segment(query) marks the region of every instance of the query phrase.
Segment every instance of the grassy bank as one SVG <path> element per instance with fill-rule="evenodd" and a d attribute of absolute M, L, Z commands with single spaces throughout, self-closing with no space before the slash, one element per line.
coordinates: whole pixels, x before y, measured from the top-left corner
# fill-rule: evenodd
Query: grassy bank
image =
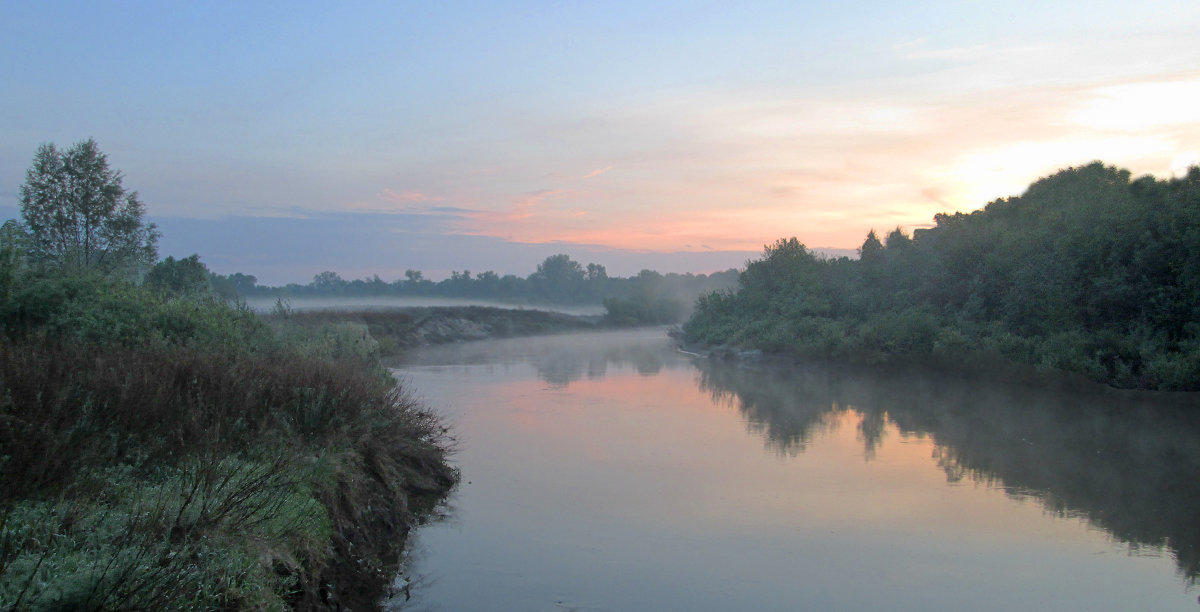
<path fill-rule="evenodd" d="M 0 287 L 0 387 L 0 609 L 307 609 L 375 607 L 391 579 L 405 534 L 450 488 L 458 476 L 446 463 L 449 440 L 437 419 L 404 394 L 377 361 L 377 343 L 351 323 L 312 334 L 287 321 L 266 322 L 250 312 L 203 297 L 172 296 L 117 281 L 88 277 L 30 275 Z"/>

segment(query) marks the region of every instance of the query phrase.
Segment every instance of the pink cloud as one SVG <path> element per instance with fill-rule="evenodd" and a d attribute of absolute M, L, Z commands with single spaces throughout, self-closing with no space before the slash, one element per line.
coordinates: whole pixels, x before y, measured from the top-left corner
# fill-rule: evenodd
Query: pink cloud
<path fill-rule="evenodd" d="M 494 236 L 521 242 L 515 238 L 530 227 L 545 227 L 544 220 L 559 216 L 543 205 L 546 201 L 561 197 L 567 192 L 555 189 L 544 189 L 526 193 L 512 200 L 508 206 L 501 210 L 472 209 L 460 211 L 460 221 L 457 232 L 468 235 Z"/>
<path fill-rule="evenodd" d="M 431 202 L 438 202 L 445 201 L 446 198 L 438 196 L 433 196 L 413 190 L 398 192 L 386 187 L 380 195 L 384 199 L 396 202 L 408 203 Z"/>
<path fill-rule="evenodd" d="M 594 178 L 604 174 L 612 170 L 612 166 L 607 166 L 593 170 L 584 176 L 583 178 L 586 179 Z"/>

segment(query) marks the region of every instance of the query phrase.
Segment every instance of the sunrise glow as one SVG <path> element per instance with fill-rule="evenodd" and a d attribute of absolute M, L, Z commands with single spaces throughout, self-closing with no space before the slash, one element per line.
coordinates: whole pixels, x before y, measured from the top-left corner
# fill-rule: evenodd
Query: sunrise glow
<path fill-rule="evenodd" d="M 163 248 L 178 255 L 203 250 L 214 268 L 227 272 L 255 267 L 262 279 L 306 280 L 318 268 L 398 276 L 408 266 L 443 274 L 454 266 L 526 274 L 548 253 L 582 253 L 627 275 L 640 267 L 618 263 L 634 253 L 673 254 L 668 269 L 708 271 L 688 253 L 722 253 L 732 267 L 777 238 L 795 235 L 808 246 L 854 250 L 870 229 L 926 227 L 937 212 L 972 211 L 1059 169 L 1096 160 L 1161 177 L 1184 174 L 1200 149 L 1200 10 L 1194 2 L 1093 10 L 1083 2 L 1005 9 L 934 3 L 916 20 L 905 7 L 825 10 L 803 3 L 706 8 L 615 4 L 563 7 L 433 6 L 415 12 L 386 4 L 364 7 L 307 6 L 282 21 L 251 7 L 225 6 L 177 20 L 171 9 L 105 10 L 83 2 L 57 13 L 9 4 L 0 13 L 12 30 L 1 45 L 9 61 L 0 76 L 9 86 L 0 104 L 0 212 L 16 213 L 16 187 L 37 144 L 95 138 L 138 189 L 165 233 Z M 257 227 L 254 240 L 234 238 L 229 226 Z"/>

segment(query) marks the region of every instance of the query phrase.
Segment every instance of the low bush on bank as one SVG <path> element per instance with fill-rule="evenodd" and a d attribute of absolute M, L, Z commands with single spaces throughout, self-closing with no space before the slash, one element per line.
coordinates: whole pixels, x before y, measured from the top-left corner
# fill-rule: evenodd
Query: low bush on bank
<path fill-rule="evenodd" d="M 302 337 L 272 328 L 248 311 L 200 296 L 178 297 L 98 277 L 29 276 L 1 297 L 0 367 L 0 609 L 302 609 L 375 606 L 391 578 L 405 531 L 453 485 L 457 475 L 446 463 L 448 437 L 436 418 L 403 393 L 380 365 L 365 330 L 336 328 L 324 335 Z"/>
<path fill-rule="evenodd" d="M 687 310 L 687 305 L 679 299 L 649 295 L 641 295 L 627 298 L 616 297 L 606 298 L 603 302 L 606 311 L 604 322 L 610 325 L 621 326 L 674 324 L 683 320 Z"/>

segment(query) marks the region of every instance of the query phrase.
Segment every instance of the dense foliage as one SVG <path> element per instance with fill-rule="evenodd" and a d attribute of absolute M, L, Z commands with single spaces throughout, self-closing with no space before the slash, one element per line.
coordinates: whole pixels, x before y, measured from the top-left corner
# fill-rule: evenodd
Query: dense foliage
<path fill-rule="evenodd" d="M 256 609 L 371 608 L 390 582 L 403 535 L 417 514 L 453 484 L 456 475 L 446 464 L 445 431 L 433 417 L 402 393 L 376 359 L 375 345 L 363 326 L 350 324 L 298 330 L 284 318 L 269 322 L 197 289 L 198 261 L 191 258 L 159 266 L 155 282 L 142 286 L 97 274 L 38 270 L 14 266 L 10 248 L 0 252 L 0 349 L 0 609 Z"/>
<path fill-rule="evenodd" d="M 1033 183 L 1022 196 L 996 200 L 974 213 L 938 214 L 933 228 L 917 230 L 910 236 L 896 228 L 881 241 L 873 231 L 866 239 L 857 260 L 818 258 L 795 239 L 777 241 L 739 276 L 737 290 L 703 295 L 684 329 L 690 340 L 714 345 L 727 344 L 800 354 L 877 358 L 901 355 L 958 361 L 989 356 L 1078 373 L 1120 387 L 1200 391 L 1200 167 L 1177 179 L 1131 178 L 1130 172 L 1096 163 L 1063 171 Z"/>

